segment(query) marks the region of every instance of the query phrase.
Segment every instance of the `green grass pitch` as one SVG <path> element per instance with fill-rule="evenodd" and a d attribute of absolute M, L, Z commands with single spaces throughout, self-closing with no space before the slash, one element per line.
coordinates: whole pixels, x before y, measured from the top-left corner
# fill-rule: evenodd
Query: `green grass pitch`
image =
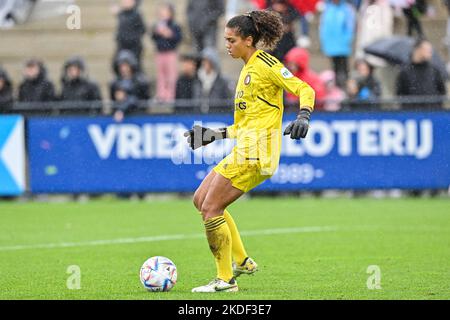
<path fill-rule="evenodd" d="M 374 199 L 253 198 L 240 200 L 229 208 L 243 234 L 243 239 L 249 253 L 260 266 L 260 271 L 252 276 L 243 275 L 238 280 L 240 291 L 236 293 L 196 294 L 190 292 L 192 287 L 205 284 L 215 276 L 215 266 L 205 238 L 200 216 L 195 211 L 190 200 L 162 200 L 136 202 L 112 200 L 101 200 L 82 203 L 0 203 L 0 299 L 248 299 L 450 299 L 450 201 L 446 199 Z M 164 293 L 149 293 L 141 286 L 138 275 L 141 264 L 150 256 L 164 255 L 174 261 L 178 269 L 178 282 L 172 291 Z M 68 289 L 67 283 L 71 276 L 67 269 L 73 265 L 79 266 L 81 274 L 79 291 Z M 381 289 L 368 289 L 375 275 L 368 266 L 378 266 Z"/>

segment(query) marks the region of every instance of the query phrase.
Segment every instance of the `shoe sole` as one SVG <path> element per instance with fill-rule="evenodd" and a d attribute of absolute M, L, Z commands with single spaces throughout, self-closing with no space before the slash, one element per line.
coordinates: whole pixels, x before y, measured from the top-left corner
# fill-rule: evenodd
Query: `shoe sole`
<path fill-rule="evenodd" d="M 258 270 L 256 267 L 254 270 L 250 271 L 235 271 L 234 270 L 233 275 L 235 278 L 238 277 L 243 274 L 250 275 L 251 275 L 258 271 Z"/>
<path fill-rule="evenodd" d="M 228 292 L 238 292 L 238 286 L 234 286 L 236 287 L 232 287 L 224 289 L 213 291 L 191 291 L 194 293 L 211 293 Z"/>

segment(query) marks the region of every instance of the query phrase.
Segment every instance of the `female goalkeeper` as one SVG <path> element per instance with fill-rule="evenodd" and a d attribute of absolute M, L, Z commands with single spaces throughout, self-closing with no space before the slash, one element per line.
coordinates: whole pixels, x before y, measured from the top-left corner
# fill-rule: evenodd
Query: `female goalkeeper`
<path fill-rule="evenodd" d="M 314 91 L 308 84 L 295 77 L 274 57 L 257 47 L 272 49 L 283 35 L 283 24 L 279 15 L 271 11 L 252 11 L 252 12 L 234 17 L 227 23 L 224 36 L 228 53 L 234 58 L 244 60 L 244 65 L 241 71 L 235 94 L 234 124 L 226 128 L 212 129 L 196 126 L 185 134 L 192 149 L 204 146 L 216 140 L 227 138 L 236 139 L 236 144 L 231 153 L 220 162 L 207 176 L 195 192 L 193 200 L 195 206 L 202 214 L 208 242 L 216 263 L 217 277 L 208 284 L 193 289 L 192 292 L 229 292 L 238 290 L 236 279 L 240 274 L 251 274 L 257 271 L 257 264 L 248 255 L 244 247 L 234 220 L 226 208 L 244 194 L 272 176 L 278 165 L 280 156 L 283 107 L 283 89 L 300 97 L 300 109 L 296 120 L 289 124 L 284 133 L 294 139 L 304 138 L 308 130 L 310 114 L 314 106 Z"/>

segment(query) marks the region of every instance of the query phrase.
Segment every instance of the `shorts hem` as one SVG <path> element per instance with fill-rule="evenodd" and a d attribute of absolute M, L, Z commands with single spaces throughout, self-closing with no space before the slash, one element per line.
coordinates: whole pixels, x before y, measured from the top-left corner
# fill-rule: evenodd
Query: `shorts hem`
<path fill-rule="evenodd" d="M 239 186 L 237 186 L 234 182 L 232 178 L 228 177 L 222 172 L 220 170 L 216 170 L 216 166 L 214 169 L 213 167 L 213 171 L 220 175 L 226 179 L 228 179 L 231 183 L 233 187 L 245 193 L 249 191 L 250 190 L 245 191 L 244 189 Z"/>

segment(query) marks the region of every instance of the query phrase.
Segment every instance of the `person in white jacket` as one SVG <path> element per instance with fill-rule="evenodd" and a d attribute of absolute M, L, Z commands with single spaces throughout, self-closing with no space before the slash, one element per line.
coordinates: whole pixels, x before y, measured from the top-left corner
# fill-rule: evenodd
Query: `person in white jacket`
<path fill-rule="evenodd" d="M 376 41 L 393 35 L 393 12 L 389 4 L 388 0 L 364 0 L 360 8 L 357 19 L 356 58 L 360 59 L 364 59 L 372 65 L 376 67 L 384 67 L 386 64 L 384 60 L 372 55 L 369 55 L 364 52 L 364 48 Z"/>
<path fill-rule="evenodd" d="M 375 74 L 377 78 L 381 80 L 383 96 L 388 96 L 394 94 L 393 90 L 395 82 L 396 74 L 388 65 L 385 60 L 365 53 L 364 48 L 376 41 L 393 35 L 394 14 L 389 2 L 389 0 L 363 0 L 363 2 L 358 13 L 356 47 L 355 59 L 362 59 L 366 61 L 375 68 Z"/>

